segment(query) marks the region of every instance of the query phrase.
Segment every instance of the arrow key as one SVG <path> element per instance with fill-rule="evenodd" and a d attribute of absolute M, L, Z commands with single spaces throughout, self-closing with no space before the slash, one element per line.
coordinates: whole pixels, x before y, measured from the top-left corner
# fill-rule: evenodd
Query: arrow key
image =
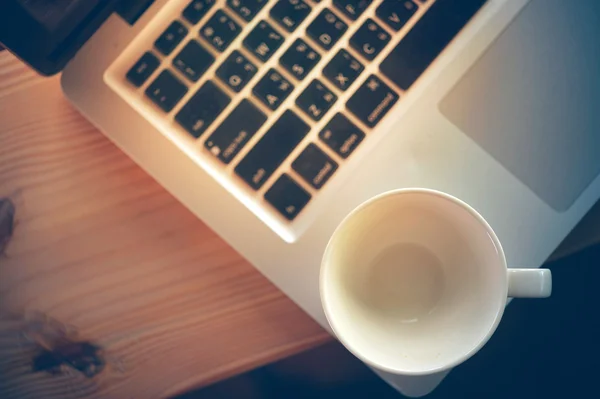
<path fill-rule="evenodd" d="M 411 0 L 402 0 L 400 1 L 385 1 L 377 8 L 376 13 L 378 17 L 392 29 L 399 31 L 414 14 L 418 8 L 416 4 Z"/>

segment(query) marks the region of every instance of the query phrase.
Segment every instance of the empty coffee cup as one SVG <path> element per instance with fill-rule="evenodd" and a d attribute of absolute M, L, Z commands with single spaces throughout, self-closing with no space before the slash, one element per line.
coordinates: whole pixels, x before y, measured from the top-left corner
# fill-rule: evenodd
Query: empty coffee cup
<path fill-rule="evenodd" d="M 505 256 L 497 236 L 481 215 L 461 200 L 441 192 L 425 189 L 402 189 L 382 194 L 359 206 L 344 219 L 332 236 L 323 257 L 320 278 L 321 301 L 330 326 L 341 343 L 357 357 L 373 367 L 396 374 L 421 375 L 439 372 L 460 364 L 478 351 L 493 334 L 502 316 L 508 297 L 543 298 L 551 294 L 551 275 L 548 269 L 508 269 Z"/>

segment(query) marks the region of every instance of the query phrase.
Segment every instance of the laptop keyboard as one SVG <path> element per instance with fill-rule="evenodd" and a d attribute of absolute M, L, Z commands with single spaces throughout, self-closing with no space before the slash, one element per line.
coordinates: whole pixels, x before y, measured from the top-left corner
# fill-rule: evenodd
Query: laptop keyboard
<path fill-rule="evenodd" d="M 207 157 L 213 157 L 222 168 L 231 168 L 231 178 L 236 179 L 285 221 L 293 221 L 338 172 L 411 86 L 456 35 L 486 0 L 338 0 L 328 1 L 306 0 L 193 0 L 185 5 L 180 15 L 156 32 L 153 48 L 141 49 L 141 55 L 126 74 L 127 85 L 143 89 L 143 97 L 154 105 L 155 112 L 174 119 L 175 123 L 196 141 Z M 413 24 L 399 42 L 390 48 L 395 34 L 408 24 Z M 373 62 L 379 65 L 377 72 L 365 72 Z M 277 54 L 277 62 L 263 67 Z M 302 35 L 289 36 L 302 27 Z M 341 40 L 345 45 L 333 49 Z M 369 10 L 369 17 L 361 18 Z"/>

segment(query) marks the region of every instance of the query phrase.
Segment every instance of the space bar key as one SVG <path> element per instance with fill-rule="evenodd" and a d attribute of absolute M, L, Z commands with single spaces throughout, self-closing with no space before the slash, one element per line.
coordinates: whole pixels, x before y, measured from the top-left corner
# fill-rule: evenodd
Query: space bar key
<path fill-rule="evenodd" d="M 382 63 L 380 67 L 381 72 L 403 90 L 407 90 L 419 77 L 453 39 L 487 0 L 437 0 L 392 51 Z"/>

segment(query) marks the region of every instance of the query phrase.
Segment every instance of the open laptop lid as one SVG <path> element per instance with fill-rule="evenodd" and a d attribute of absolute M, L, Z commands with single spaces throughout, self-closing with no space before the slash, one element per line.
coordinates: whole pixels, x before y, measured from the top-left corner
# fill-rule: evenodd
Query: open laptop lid
<path fill-rule="evenodd" d="M 61 71 L 79 49 L 96 31 L 107 18 L 115 11 L 119 12 L 131 24 L 154 1 L 150 0 L 0 0 L 0 43 L 23 61 L 43 75 L 51 75 Z"/>

